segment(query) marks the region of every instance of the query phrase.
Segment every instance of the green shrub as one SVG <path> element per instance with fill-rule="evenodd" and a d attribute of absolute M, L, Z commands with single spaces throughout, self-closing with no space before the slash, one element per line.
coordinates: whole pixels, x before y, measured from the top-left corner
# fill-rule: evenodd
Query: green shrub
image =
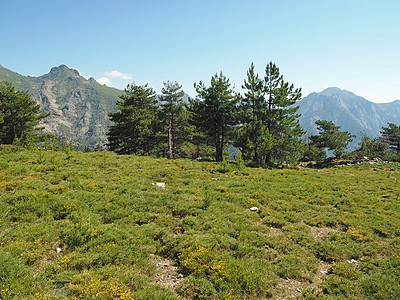
<path fill-rule="evenodd" d="M 223 161 L 219 163 L 218 167 L 217 167 L 216 171 L 220 173 L 227 173 L 232 171 L 232 167 L 231 166 L 226 158 L 223 158 Z"/>
<path fill-rule="evenodd" d="M 328 270 L 329 274 L 334 274 L 338 276 L 352 280 L 354 280 L 358 278 L 360 274 L 355 269 L 351 263 L 346 262 L 344 263 L 335 263 L 330 266 Z"/>
<path fill-rule="evenodd" d="M 132 294 L 130 290 L 126 287 L 124 283 L 117 278 L 105 278 L 107 279 L 100 278 L 86 271 L 78 275 L 73 276 L 69 288 L 73 295 L 85 299 L 120 299 L 133 300 Z"/>
<path fill-rule="evenodd" d="M 135 299 L 140 300 L 154 299 L 155 300 L 177 300 L 179 299 L 176 293 L 170 289 L 164 288 L 166 287 L 156 286 L 148 286 L 150 287 L 141 290 L 135 293 Z"/>
<path fill-rule="evenodd" d="M 8 253 L 0 251 L 0 293 L 1 299 L 20 299 L 24 296 L 32 294 L 35 292 L 33 276 L 31 269 L 24 265 L 24 261 L 11 255 Z"/>
<path fill-rule="evenodd" d="M 276 274 L 280 277 L 285 279 L 289 278 L 290 279 L 294 279 L 302 281 L 311 281 L 313 277 L 313 274 L 317 269 L 316 265 L 317 261 L 310 256 L 303 253 L 301 255 L 298 253 L 294 253 L 292 254 L 288 254 L 280 256 L 274 264 L 276 270 Z"/>
<path fill-rule="evenodd" d="M 88 213 L 79 211 L 71 215 L 72 225 L 70 222 L 68 227 L 65 227 L 61 235 L 61 240 L 64 245 L 71 249 L 84 245 L 100 233 L 99 221 L 92 215 Z"/>
<path fill-rule="evenodd" d="M 335 299 L 356 299 L 360 298 L 360 293 L 358 289 L 357 285 L 354 284 L 354 281 L 335 275 L 329 275 L 323 283 L 322 285 L 324 294 L 331 296 Z"/>
<path fill-rule="evenodd" d="M 177 289 L 178 294 L 186 299 L 201 300 L 216 299 L 216 291 L 212 282 L 202 277 L 195 277 L 191 275 L 183 280 L 179 285 Z"/>
<path fill-rule="evenodd" d="M 273 288 L 278 284 L 278 278 L 272 271 L 272 267 L 270 263 L 263 259 L 257 259 L 249 258 L 251 259 L 234 260 L 230 260 L 229 268 L 232 270 L 227 281 L 235 284 L 233 285 L 236 289 L 236 293 L 264 299 L 265 297 L 269 298 L 273 296 Z M 224 284 L 220 284 L 223 288 Z M 228 286 L 227 289 L 229 291 Z"/>

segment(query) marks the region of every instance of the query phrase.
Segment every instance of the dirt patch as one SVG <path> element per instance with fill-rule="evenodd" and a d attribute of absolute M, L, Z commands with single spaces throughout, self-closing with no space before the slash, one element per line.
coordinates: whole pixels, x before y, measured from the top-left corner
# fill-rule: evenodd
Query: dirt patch
<path fill-rule="evenodd" d="M 305 282 L 292 279 L 280 279 L 277 288 L 277 294 L 275 299 L 300 299 L 304 290 L 309 289 L 315 289 L 316 292 L 320 292 L 324 276 L 327 276 L 330 264 L 321 260 L 319 260 L 316 267 L 316 271 L 313 277 L 311 282 Z M 327 227 L 315 227 L 309 226 L 310 232 L 312 236 L 315 240 L 319 240 L 326 239 L 330 233 L 338 230 Z"/>
<path fill-rule="evenodd" d="M 321 291 L 321 287 L 322 279 L 324 276 L 327 276 L 329 267 L 330 267 L 330 264 L 321 260 L 318 265 L 318 269 L 316 273 L 314 279 L 313 277 L 313 281 L 309 286 L 309 288 L 314 288 L 318 291 Z"/>
<path fill-rule="evenodd" d="M 302 282 L 292 279 L 280 279 L 280 280 L 278 284 L 278 294 L 274 295 L 275 299 L 281 300 L 286 299 L 295 299 L 301 296 L 301 292 L 307 285 L 307 283 Z"/>
<path fill-rule="evenodd" d="M 338 231 L 332 228 L 326 227 L 317 227 L 309 226 L 310 231 L 312 236 L 315 240 L 319 240 L 327 238 L 330 232 L 333 232 Z"/>
<path fill-rule="evenodd" d="M 174 262 L 168 259 L 160 257 L 150 254 L 150 256 L 156 261 L 157 267 L 156 275 L 151 284 L 157 284 L 166 287 L 170 288 L 175 289 L 178 284 L 183 280 L 183 275 L 178 272 L 178 267 L 174 265 Z"/>
<path fill-rule="evenodd" d="M 283 279 L 281 278 L 278 284 L 277 295 L 274 296 L 274 299 L 282 300 L 285 299 L 300 299 L 302 294 L 304 290 L 309 289 L 314 289 L 318 292 L 322 291 L 321 287 L 320 287 L 324 276 L 327 276 L 328 272 L 329 264 L 325 262 L 319 261 L 317 271 L 311 283 L 307 282 L 304 282 L 292 279 Z"/>
<path fill-rule="evenodd" d="M 279 236 L 283 234 L 283 232 L 280 228 L 270 227 L 269 228 L 269 232 L 268 232 L 270 236 Z"/>

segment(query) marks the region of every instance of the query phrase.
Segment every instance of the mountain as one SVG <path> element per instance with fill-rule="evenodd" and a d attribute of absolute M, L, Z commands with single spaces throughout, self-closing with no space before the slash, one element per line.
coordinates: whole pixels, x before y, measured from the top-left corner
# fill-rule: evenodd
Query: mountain
<path fill-rule="evenodd" d="M 116 112 L 116 103 L 123 92 L 120 90 L 102 85 L 96 82 L 95 78 L 86 79 L 80 75 L 77 70 L 69 68 L 64 65 L 52 68 L 49 73 L 39 77 L 23 76 L 7 69 L 0 65 L 0 81 L 6 80 L 11 82 L 16 88 L 26 90 L 30 95 L 34 99 L 40 104 L 42 111 L 49 113 L 44 125 L 46 132 L 51 133 L 57 136 L 62 140 L 70 143 L 77 148 L 89 147 L 93 148 L 98 144 L 104 144 L 106 141 L 106 135 L 110 122 L 108 118 L 108 112 Z"/>
<path fill-rule="evenodd" d="M 373 138 L 379 136 L 382 126 L 386 126 L 388 122 L 400 124 L 400 100 L 389 103 L 374 103 L 352 93 L 335 87 L 330 87 L 319 93 L 312 93 L 297 103 L 301 116 L 299 120 L 302 127 L 306 130 L 308 135 L 318 133 L 315 123 L 316 120 L 326 120 L 331 121 L 336 125 L 340 126 L 342 131 L 348 131 L 358 137 L 353 143 L 353 147 L 363 134 Z"/>
<path fill-rule="evenodd" d="M 386 113 L 390 120 L 392 120 L 391 122 L 398 124 L 400 123 L 400 100 L 398 100 L 388 103 L 379 103 L 378 106 Z"/>

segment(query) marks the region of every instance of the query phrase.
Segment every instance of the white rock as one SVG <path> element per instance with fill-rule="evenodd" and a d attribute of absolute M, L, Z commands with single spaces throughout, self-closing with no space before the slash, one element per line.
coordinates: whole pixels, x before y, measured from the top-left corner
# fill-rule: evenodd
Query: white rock
<path fill-rule="evenodd" d="M 62 251 L 63 250 L 59 247 L 57 247 L 56 250 L 57 253 L 61 253 Z"/>
<path fill-rule="evenodd" d="M 163 182 L 155 182 L 157 183 L 152 183 L 153 186 L 155 186 L 165 189 L 166 184 Z"/>
<path fill-rule="evenodd" d="M 356 263 L 357 263 L 357 260 L 353 259 L 346 261 L 351 264 Z"/>
<path fill-rule="evenodd" d="M 250 210 L 253 211 L 258 211 L 258 207 L 251 207 Z"/>

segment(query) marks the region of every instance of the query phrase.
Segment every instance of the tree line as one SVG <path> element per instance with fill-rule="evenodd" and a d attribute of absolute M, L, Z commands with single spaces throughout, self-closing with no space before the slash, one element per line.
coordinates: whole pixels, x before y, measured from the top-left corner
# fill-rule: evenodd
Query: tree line
<path fill-rule="evenodd" d="M 182 98 L 184 94 L 182 86 L 175 82 L 165 81 L 159 100 L 153 89 L 147 85 L 128 85 L 117 104 L 118 112 L 109 114 L 112 123 L 108 135 L 108 148 L 116 153 L 125 154 L 153 155 L 174 158 L 182 157 L 191 158 L 212 156 L 218 163 L 224 160 L 224 149 L 230 145 L 238 149 L 248 165 L 269 167 L 292 163 L 302 160 L 313 160 L 320 161 L 327 158 L 327 150 L 337 158 L 378 157 L 400 160 L 400 127 L 391 123 L 382 128 L 382 137 L 374 139 L 364 136 L 357 150 L 351 153 L 346 152 L 347 146 L 355 136 L 346 131 L 340 131 L 340 127 L 327 120 L 316 121 L 319 134 L 303 139 L 306 133 L 300 125 L 297 102 L 302 99 L 301 89 L 285 81 L 279 69 L 274 63 L 269 62 L 262 77 L 256 73 L 252 62 L 242 86 L 244 95 L 235 92 L 228 78 L 221 72 L 212 76 L 209 86 L 202 82 L 194 83 L 197 96 L 185 103 Z"/>
<path fill-rule="evenodd" d="M 246 91 L 244 97 L 235 92 L 228 78 L 221 72 L 212 76 L 209 86 L 202 82 L 193 83 L 198 96 L 184 104 L 182 98 L 183 94 L 182 87 L 176 82 L 165 82 L 160 99 L 149 85 L 128 85 L 117 104 L 118 112 L 109 114 L 113 123 L 108 132 L 108 146 L 110 150 L 122 154 L 152 154 L 170 158 L 208 156 L 211 152 L 218 163 L 224 159 L 224 150 L 229 143 L 240 150 L 244 158 L 252 165 L 269 166 L 299 160 L 306 147 L 301 138 L 305 132 L 301 127 L 298 120 L 297 107 L 292 106 L 301 98 L 301 91 L 284 80 L 277 66 L 271 62 L 266 66 L 264 78 L 259 77 L 252 63 L 243 86 Z"/>
<path fill-rule="evenodd" d="M 182 86 L 175 82 L 165 81 L 160 96 L 147 84 L 143 85 L 129 84 L 117 103 L 117 112 L 108 114 L 112 123 L 108 132 L 108 149 L 119 154 L 151 155 L 170 158 L 186 158 L 211 157 L 218 162 L 224 161 L 224 150 L 229 146 L 236 148 L 247 164 L 252 166 L 273 167 L 305 160 L 321 161 L 327 157 L 327 150 L 337 158 L 378 157 L 388 160 L 400 160 L 400 127 L 389 122 L 387 127 L 382 127 L 381 137 L 373 139 L 364 136 L 356 150 L 350 153 L 345 150 L 355 136 L 346 131 L 344 132 L 331 121 L 321 120 L 316 121 L 318 134 L 304 138 L 306 133 L 300 125 L 297 102 L 302 99 L 301 89 L 285 81 L 279 69 L 274 63 L 270 62 L 265 69 L 265 73 L 261 76 L 255 72 L 255 67 L 252 63 L 242 86 L 244 92 L 243 96 L 236 92 L 226 76 L 221 72 L 214 75 L 207 86 L 204 82 L 193 83 L 198 96 L 184 101 Z M 8 82 L 0 83 L 0 143 L 7 144 L 32 141 L 43 135 L 38 125 L 47 115 L 40 112 L 40 106 L 24 91 L 17 90 Z"/>

